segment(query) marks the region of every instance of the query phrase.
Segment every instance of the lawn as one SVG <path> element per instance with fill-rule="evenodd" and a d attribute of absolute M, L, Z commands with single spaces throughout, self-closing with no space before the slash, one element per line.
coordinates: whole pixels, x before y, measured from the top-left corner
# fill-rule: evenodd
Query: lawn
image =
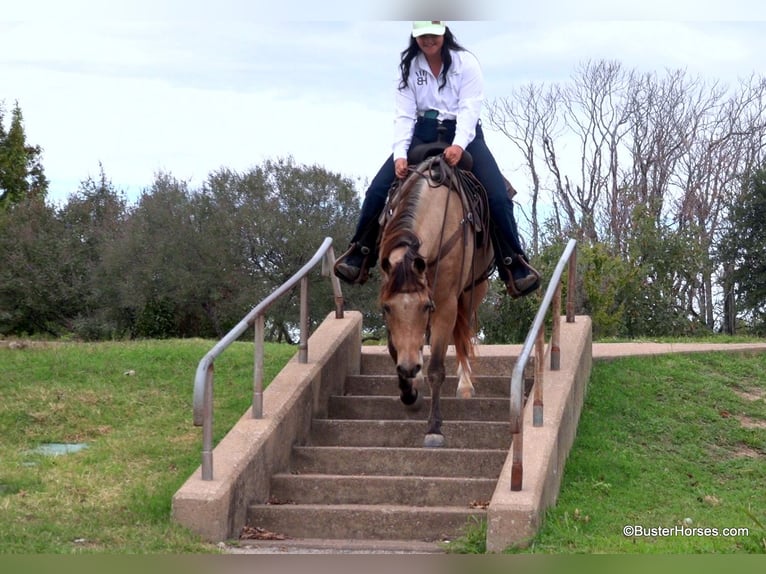
<path fill-rule="evenodd" d="M 0 553 L 163 553 L 216 552 L 216 548 L 170 521 L 171 497 L 200 463 L 201 430 L 192 424 L 193 379 L 197 364 L 213 344 L 202 340 L 171 340 L 88 344 L 80 343 L 29 344 L 25 349 L 0 348 L 0 429 Z M 219 440 L 249 406 L 252 395 L 253 344 L 236 343 L 216 361 L 215 394 L 215 441 Z M 286 345 L 267 345 L 264 380 L 270 381 L 297 349 Z M 37 455 L 33 449 L 47 443 L 87 444 L 80 452 L 58 456 Z"/>
<path fill-rule="evenodd" d="M 214 553 L 219 550 L 170 520 L 171 497 L 200 463 L 201 429 L 192 426 L 192 394 L 195 366 L 213 343 L 200 340 L 32 344 L 22 349 L 0 348 L 0 553 L 47 554 L 97 553 L 148 554 Z M 528 548 L 509 550 L 520 553 L 758 553 L 766 550 L 766 354 L 712 353 L 595 361 L 573 450 L 566 465 L 558 504 L 548 512 L 541 530 Z M 237 343 L 217 360 L 215 384 L 215 441 L 219 440 L 249 406 L 252 388 L 252 343 Z M 623 526 L 676 529 L 748 528 L 748 534 L 623 536 Z M 297 349 L 286 345 L 266 345 L 265 380 L 270 381 Z M 34 454 L 34 449 L 44 443 L 87 444 L 85 450 L 61 456 Z M 482 552 L 482 525 L 478 524 L 453 551 Z"/>
<path fill-rule="evenodd" d="M 766 553 L 766 353 L 754 354 L 723 353 L 672 355 L 648 358 L 625 358 L 609 362 L 595 362 L 574 445 L 567 463 L 557 505 L 548 511 L 543 527 L 526 552 L 556 553 Z M 642 531 L 640 536 L 624 536 L 624 527 Z M 747 528 L 729 535 L 724 528 Z"/>

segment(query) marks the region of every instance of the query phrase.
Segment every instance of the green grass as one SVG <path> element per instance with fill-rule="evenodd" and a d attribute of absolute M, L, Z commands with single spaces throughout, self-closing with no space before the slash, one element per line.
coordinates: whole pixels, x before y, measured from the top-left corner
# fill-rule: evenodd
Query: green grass
<path fill-rule="evenodd" d="M 192 388 L 197 363 L 213 344 L 207 340 L 88 343 L 42 343 L 20 350 L 0 349 L 0 553 L 48 554 L 71 553 L 213 553 L 219 550 L 170 520 L 171 497 L 200 463 L 201 429 L 192 426 Z M 766 551 L 766 430 L 761 425 L 766 419 L 766 354 L 711 353 L 622 359 L 595 363 L 574 446 L 567 463 L 557 505 L 548 511 L 541 529 L 528 548 L 509 552 L 542 553 L 753 553 Z M 252 378 L 252 344 L 238 342 L 215 362 L 215 441 L 219 440 L 250 405 Z M 624 525 L 674 528 L 688 518 L 696 528 L 748 527 L 748 537 L 623 537 Z M 470 523 L 465 536 L 449 545 L 451 553 L 484 553 L 485 523 Z M 28 452 L 46 442 L 85 442 L 90 446 L 79 453 L 50 458 Z M 270 381 L 296 349 L 286 345 L 267 345 L 265 381 Z"/>
<path fill-rule="evenodd" d="M 507 548 L 507 554 L 655 554 L 766 553 L 766 354 L 719 353 L 627 358 L 594 362 L 575 442 L 567 462 L 557 504 L 547 511 L 542 528 L 526 548 Z M 711 528 L 748 528 L 747 536 L 623 536 L 623 526 L 649 528 Z M 486 552 L 486 524 L 468 523 L 463 536 L 447 545 L 448 552 L 481 554 Z"/>
<path fill-rule="evenodd" d="M 214 344 L 207 340 L 170 340 L 88 344 L 80 343 L 42 343 L 19 350 L 0 348 L 0 462 L 0 553 L 165 553 L 216 552 L 215 548 L 170 520 L 171 497 L 200 463 L 201 430 L 192 424 L 193 381 L 197 363 Z M 236 343 L 216 360 L 214 390 L 216 443 L 249 406 L 252 395 L 253 344 Z M 264 379 L 269 382 L 297 350 L 287 345 L 267 345 Z M 53 457 L 29 452 L 42 443 L 88 443 L 88 448 L 77 453 Z"/>
<path fill-rule="evenodd" d="M 766 354 L 711 353 L 699 355 L 668 355 L 650 358 L 626 358 L 609 362 L 595 362 L 573 449 L 566 465 L 560 495 L 556 506 L 548 511 L 542 528 L 526 552 L 549 553 L 766 553 Z M 690 526 L 696 528 L 748 527 L 748 536 L 663 536 L 625 537 L 622 532 L 625 525 L 670 528 Z"/>

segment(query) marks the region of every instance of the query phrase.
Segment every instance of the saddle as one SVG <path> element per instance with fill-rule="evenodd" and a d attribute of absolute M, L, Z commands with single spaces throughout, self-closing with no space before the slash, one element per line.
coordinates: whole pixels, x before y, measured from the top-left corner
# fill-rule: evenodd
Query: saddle
<path fill-rule="evenodd" d="M 489 208 L 486 190 L 470 170 L 472 163 L 472 158 L 469 153 L 464 151 L 460 163 L 454 168 L 449 166 L 440 155 L 449 144 L 441 141 L 413 146 L 408 155 L 408 163 L 418 165 L 427 159 L 432 158 L 426 167 L 427 173 L 423 173 L 440 185 L 445 185 L 458 195 L 463 206 L 466 220 L 473 230 L 477 248 L 483 246 L 488 237 L 489 223 Z M 379 219 L 380 229 L 384 228 L 394 209 L 399 200 L 399 191 L 402 182 L 397 180 L 389 191 L 388 202 Z"/>

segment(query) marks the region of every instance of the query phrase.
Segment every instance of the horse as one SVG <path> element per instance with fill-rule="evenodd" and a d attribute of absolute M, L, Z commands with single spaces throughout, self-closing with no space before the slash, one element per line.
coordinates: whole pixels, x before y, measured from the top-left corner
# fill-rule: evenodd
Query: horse
<path fill-rule="evenodd" d="M 415 410 L 423 403 L 419 389 L 423 381 L 423 347 L 428 342 L 431 352 L 427 372 L 431 393 L 431 402 L 424 447 L 443 447 L 446 442 L 441 430 L 442 418 L 440 407 L 441 388 L 445 377 L 445 358 L 449 344 L 454 343 L 458 367 L 458 398 L 469 398 L 474 395 L 470 359 L 474 355 L 473 341 L 476 310 L 487 293 L 489 276 L 494 268 L 494 255 L 488 227 L 488 211 L 483 187 L 470 172 L 448 166 L 442 155 L 434 155 L 411 167 L 409 175 L 392 193 L 383 216 L 380 244 L 381 278 L 379 301 L 387 331 L 388 351 L 396 366 L 401 402 Z M 482 201 L 472 201 L 466 197 L 480 197 Z"/>

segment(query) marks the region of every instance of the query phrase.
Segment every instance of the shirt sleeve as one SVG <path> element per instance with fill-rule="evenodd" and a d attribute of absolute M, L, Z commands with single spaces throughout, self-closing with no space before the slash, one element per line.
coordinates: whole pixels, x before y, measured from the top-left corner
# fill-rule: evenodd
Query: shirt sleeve
<path fill-rule="evenodd" d="M 475 136 L 476 126 L 479 120 L 484 99 L 484 87 L 483 74 L 477 58 L 471 53 L 467 51 L 460 52 L 461 64 L 459 83 L 457 92 L 458 98 L 458 108 L 456 116 L 456 132 L 453 144 L 465 149 L 473 140 Z"/>
<path fill-rule="evenodd" d="M 417 119 L 417 105 L 414 91 L 412 88 L 412 81 L 410 81 L 406 87 L 399 89 L 398 84 L 401 78 L 397 78 L 397 82 L 395 102 L 394 132 L 393 145 L 393 154 L 394 160 L 407 157 L 407 153 L 411 142 L 414 130 L 414 126 Z"/>

